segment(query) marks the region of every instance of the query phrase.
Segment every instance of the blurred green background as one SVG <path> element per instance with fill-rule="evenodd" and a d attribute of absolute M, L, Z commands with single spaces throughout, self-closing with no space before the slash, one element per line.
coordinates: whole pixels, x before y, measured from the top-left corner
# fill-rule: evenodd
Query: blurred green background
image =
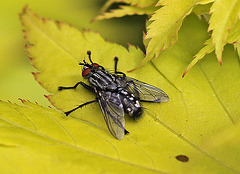
<path fill-rule="evenodd" d="M 120 44 L 127 47 L 128 43 L 138 46 L 143 49 L 144 49 L 142 42 L 142 36 L 145 26 L 145 22 L 146 18 L 143 16 L 133 16 L 116 19 L 105 20 L 92 23 L 89 22 L 99 14 L 101 8 L 105 2 L 104 0 L 54 0 L 50 1 L 46 0 L 12 0 L 14 1 L 1 0 L 0 11 L 0 39 L 1 37 L 0 46 L 0 100 L 15 102 L 19 104 L 18 98 L 26 99 L 44 106 L 48 106 L 51 105 L 43 95 L 49 93 L 39 85 L 35 80 L 31 72 L 36 72 L 37 70 L 32 67 L 24 48 L 25 42 L 22 32 L 23 28 L 19 19 L 19 14 L 26 5 L 41 17 L 50 18 L 68 23 L 82 31 L 85 29 L 90 29 L 100 33 L 106 40 Z"/>

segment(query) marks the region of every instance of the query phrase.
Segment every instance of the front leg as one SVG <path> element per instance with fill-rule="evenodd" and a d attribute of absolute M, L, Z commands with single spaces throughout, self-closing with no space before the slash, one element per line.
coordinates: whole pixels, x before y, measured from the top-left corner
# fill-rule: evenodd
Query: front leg
<path fill-rule="evenodd" d="M 120 74 L 124 76 L 125 78 L 126 76 L 126 74 L 122 72 L 118 71 L 117 70 L 118 57 L 116 57 L 114 58 L 115 64 L 115 68 L 114 66 L 115 72 L 115 74 Z"/>
<path fill-rule="evenodd" d="M 78 85 L 82 85 L 85 89 L 87 89 L 92 92 L 94 92 L 94 88 L 88 85 L 83 82 L 79 82 L 77 83 L 73 86 L 71 87 L 67 87 L 59 86 L 58 89 L 60 91 L 67 89 L 76 89 Z"/>

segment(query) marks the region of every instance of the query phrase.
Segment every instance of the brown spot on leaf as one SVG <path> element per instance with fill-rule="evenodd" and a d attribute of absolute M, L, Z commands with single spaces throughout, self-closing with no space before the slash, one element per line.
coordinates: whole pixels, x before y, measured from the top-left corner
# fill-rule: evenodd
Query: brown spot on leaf
<path fill-rule="evenodd" d="M 177 155 L 176 158 L 178 161 L 184 162 L 188 162 L 189 161 L 189 157 L 188 157 L 185 155 Z"/>

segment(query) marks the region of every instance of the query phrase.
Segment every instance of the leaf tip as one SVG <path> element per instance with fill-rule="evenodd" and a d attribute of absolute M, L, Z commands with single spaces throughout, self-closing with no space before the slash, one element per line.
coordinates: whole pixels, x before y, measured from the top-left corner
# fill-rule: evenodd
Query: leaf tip
<path fill-rule="evenodd" d="M 134 68 L 126 72 L 128 72 L 129 73 L 134 71 L 138 69 L 143 66 L 143 61 L 141 62 Z"/>
<path fill-rule="evenodd" d="M 219 61 L 220 67 L 222 64 L 222 59 L 220 59 Z"/>
<path fill-rule="evenodd" d="M 134 68 L 132 69 L 127 71 L 128 73 L 132 72 L 136 70 L 136 68 Z"/>
<path fill-rule="evenodd" d="M 186 69 L 183 74 L 182 77 L 183 79 L 184 77 L 189 70 L 190 69 Z"/>
<path fill-rule="evenodd" d="M 143 37 L 143 40 L 146 40 L 150 38 L 148 36 L 146 32 L 144 39 Z"/>
<path fill-rule="evenodd" d="M 23 8 L 22 13 L 22 14 L 26 13 L 29 8 L 27 3 Z"/>

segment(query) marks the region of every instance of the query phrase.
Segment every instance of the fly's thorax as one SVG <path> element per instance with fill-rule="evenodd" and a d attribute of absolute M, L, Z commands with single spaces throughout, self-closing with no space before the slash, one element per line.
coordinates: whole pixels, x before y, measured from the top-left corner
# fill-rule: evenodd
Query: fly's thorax
<path fill-rule="evenodd" d="M 93 72 L 91 72 L 91 74 L 88 78 L 89 83 L 93 86 L 99 88 L 103 90 L 108 90 L 113 91 L 117 89 L 117 85 L 115 81 L 115 77 L 110 73 L 104 70 L 97 70 Z"/>

